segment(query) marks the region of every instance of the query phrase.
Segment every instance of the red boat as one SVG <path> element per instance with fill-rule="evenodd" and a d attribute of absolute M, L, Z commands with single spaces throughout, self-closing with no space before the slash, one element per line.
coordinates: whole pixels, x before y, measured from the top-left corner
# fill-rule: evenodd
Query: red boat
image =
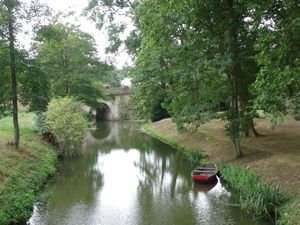
<path fill-rule="evenodd" d="M 193 181 L 204 182 L 210 182 L 214 181 L 218 172 L 218 169 L 216 165 L 214 164 L 205 164 L 203 165 L 198 167 L 193 170 L 191 174 L 192 178 Z"/>

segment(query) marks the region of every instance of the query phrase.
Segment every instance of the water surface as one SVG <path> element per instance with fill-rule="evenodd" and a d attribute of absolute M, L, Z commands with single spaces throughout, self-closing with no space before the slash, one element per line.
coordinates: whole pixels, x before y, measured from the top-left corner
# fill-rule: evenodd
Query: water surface
<path fill-rule="evenodd" d="M 98 128 L 87 131 L 87 140 L 82 150 L 82 156 L 61 162 L 59 173 L 46 188 L 45 192 L 50 194 L 46 204 L 37 203 L 34 208 L 34 214 L 27 224 L 34 225 L 160 225 L 266 225 L 271 223 L 260 221 L 255 221 L 236 204 L 235 195 L 218 180 L 214 183 L 206 186 L 196 185 L 191 181 L 190 172 L 195 166 L 180 153 L 163 143 L 144 134 L 139 131 L 140 124 L 125 122 L 102 122 Z"/>

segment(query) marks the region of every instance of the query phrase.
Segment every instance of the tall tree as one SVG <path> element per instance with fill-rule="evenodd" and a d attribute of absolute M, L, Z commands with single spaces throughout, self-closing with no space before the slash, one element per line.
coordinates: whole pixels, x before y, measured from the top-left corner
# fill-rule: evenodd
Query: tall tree
<path fill-rule="evenodd" d="M 2 37 L 6 36 L 9 43 L 10 70 L 11 74 L 11 93 L 12 109 L 13 119 L 14 131 L 14 135 L 12 140 L 12 144 L 18 147 L 19 143 L 20 135 L 18 118 L 17 91 L 17 72 L 16 67 L 15 44 L 16 41 L 15 36 L 17 27 L 16 20 L 16 12 L 18 12 L 21 3 L 16 0 L 9 1 L 11 0 L 4 0 L 0 2 L 1 18 Z"/>
<path fill-rule="evenodd" d="M 1 41 L 0 44 L 0 62 L 1 60 L 0 69 L 0 75 L 1 73 L 0 80 L 0 84 L 1 82 L 0 89 L 0 118 L 4 117 L 8 115 L 9 115 L 11 106 L 11 97 L 10 86 L 9 79 L 10 81 L 9 66 L 9 55 L 8 48 L 7 44 Z"/>
<path fill-rule="evenodd" d="M 16 45 L 16 35 L 22 31 L 22 25 L 27 21 L 33 20 L 38 17 L 39 18 L 38 23 L 45 16 L 49 14 L 48 8 L 43 5 L 41 5 L 36 1 L 31 2 L 31 4 L 25 4 L 18 0 L 0 0 L 0 28 L 1 42 L 6 43 L 8 47 L 10 71 L 10 78 L 11 86 L 10 90 L 14 130 L 14 135 L 12 141 L 12 145 L 19 147 L 20 134 L 18 118 L 18 92 L 17 87 L 18 82 L 17 77 L 18 73 L 17 66 L 17 56 L 18 48 Z"/>
<path fill-rule="evenodd" d="M 102 62 L 97 58 L 94 39 L 87 33 L 83 32 L 73 25 L 66 25 L 54 20 L 52 23 L 39 29 L 35 41 L 34 48 L 37 53 L 37 60 L 41 66 L 41 70 L 48 75 L 51 85 L 51 89 L 54 96 L 73 96 L 91 106 L 96 106 L 98 98 L 102 95 L 101 90 L 101 78 L 103 74 L 106 75 L 107 71 L 112 69 L 109 66 Z"/>
<path fill-rule="evenodd" d="M 234 153 L 236 157 L 241 156 L 240 141 L 240 132 L 245 131 L 247 136 L 250 129 L 256 135 L 249 102 L 253 96 L 249 93 L 249 86 L 254 82 L 258 67 L 254 59 L 255 53 L 254 48 L 256 33 L 251 28 L 248 17 L 252 18 L 252 11 L 254 2 L 229 0 L 223 1 L 197 1 L 191 0 L 182 2 L 172 1 L 167 2 L 158 0 L 154 1 L 144 0 L 137 8 L 136 13 L 138 24 L 142 38 L 141 50 L 137 58 L 135 82 L 141 89 L 141 98 L 148 99 L 143 101 L 149 105 L 149 98 L 153 98 L 156 88 L 164 88 L 169 98 L 171 98 L 170 104 L 165 104 L 179 128 L 188 127 L 197 127 L 208 120 L 217 116 L 220 103 L 227 105 L 225 117 L 227 124 L 227 128 L 234 144 Z"/>

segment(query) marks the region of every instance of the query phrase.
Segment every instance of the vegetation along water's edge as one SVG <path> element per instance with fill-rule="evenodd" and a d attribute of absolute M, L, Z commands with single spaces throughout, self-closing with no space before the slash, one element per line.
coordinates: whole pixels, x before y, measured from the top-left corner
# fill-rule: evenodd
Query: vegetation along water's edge
<path fill-rule="evenodd" d="M 219 165 L 222 178 L 238 193 L 241 206 L 247 210 L 250 214 L 256 217 L 269 217 L 276 218 L 276 224 L 281 225 L 300 225 L 300 185 L 299 178 L 300 164 L 299 160 L 300 154 L 297 149 L 299 149 L 299 136 L 300 126 L 299 122 L 291 120 L 287 120 L 275 130 L 268 128 L 266 121 L 257 121 L 257 128 L 263 136 L 258 138 L 252 137 L 246 139 L 242 139 L 243 157 L 235 160 L 232 156 L 232 148 L 229 137 L 225 135 L 225 131 L 222 127 L 221 122 L 216 120 L 204 125 L 195 133 L 181 133 L 176 130 L 176 126 L 169 118 L 155 123 L 149 123 L 144 126 L 144 131 L 148 134 L 168 144 L 189 156 L 198 155 L 202 157 L 202 161 L 207 162 L 213 162 Z M 287 143 L 285 134 L 288 132 L 290 138 L 288 143 Z"/>
<path fill-rule="evenodd" d="M 31 113 L 20 112 L 19 116 L 21 127 L 22 140 L 21 138 L 19 150 L 8 144 L 13 133 L 12 117 L 7 117 L 0 120 L 0 225 L 12 224 L 25 221 L 29 218 L 32 212 L 33 205 L 38 199 L 38 195 L 39 191 L 47 181 L 51 175 L 55 173 L 56 169 L 57 157 L 56 152 L 51 145 L 41 139 L 35 130 L 34 121 L 35 114 Z"/>

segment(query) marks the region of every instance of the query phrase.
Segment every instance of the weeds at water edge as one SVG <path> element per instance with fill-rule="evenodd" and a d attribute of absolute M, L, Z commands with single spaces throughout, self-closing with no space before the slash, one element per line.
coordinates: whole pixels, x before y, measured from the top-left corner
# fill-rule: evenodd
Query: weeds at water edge
<path fill-rule="evenodd" d="M 237 191 L 240 199 L 240 203 L 243 209 L 247 210 L 249 214 L 253 215 L 255 217 L 265 217 L 274 218 L 275 216 L 276 208 L 281 205 L 284 199 L 283 193 L 279 191 L 277 187 L 274 187 L 270 185 L 263 183 L 257 175 L 245 169 L 235 165 L 229 164 L 220 163 L 219 167 L 221 174 L 222 179 L 228 182 L 230 186 Z"/>

